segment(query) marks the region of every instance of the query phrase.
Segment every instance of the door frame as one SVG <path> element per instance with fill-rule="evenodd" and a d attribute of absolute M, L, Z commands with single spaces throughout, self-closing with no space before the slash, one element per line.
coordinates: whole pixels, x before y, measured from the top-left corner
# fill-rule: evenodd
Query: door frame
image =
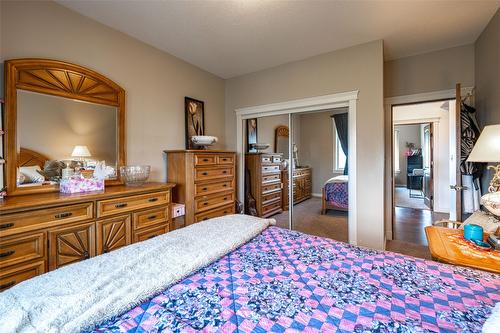
<path fill-rule="evenodd" d="M 386 156 L 385 163 L 385 188 L 384 192 L 385 202 L 384 206 L 385 210 L 385 236 L 387 240 L 393 240 L 393 225 L 395 212 L 394 208 L 395 206 L 393 188 L 394 190 L 394 173 L 393 152 L 392 148 L 394 143 L 393 140 L 393 107 L 399 105 L 425 103 L 429 102 L 454 99 L 456 98 L 456 89 L 444 90 L 414 94 L 389 97 L 384 99 L 385 122 L 386 126 L 385 137 Z M 463 97 L 474 89 L 472 87 L 463 87 L 460 90 Z M 456 147 L 452 150 L 455 162 L 456 162 Z M 456 111 L 452 116 L 456 125 Z"/>
<path fill-rule="evenodd" d="M 313 112 L 338 108 L 348 108 L 348 145 L 349 153 L 348 157 L 349 169 L 348 198 L 349 203 L 348 214 L 348 239 L 350 244 L 357 245 L 357 233 L 356 174 L 357 169 L 356 162 L 357 141 L 356 140 L 356 110 L 359 91 L 355 90 L 353 91 L 298 99 L 275 103 L 239 108 L 235 110 L 236 116 L 236 144 L 238 159 L 238 198 L 244 205 L 244 156 L 245 152 L 244 141 L 246 129 L 244 125 L 244 121 L 251 118 L 277 115 Z M 293 126 L 290 116 L 288 125 Z"/>

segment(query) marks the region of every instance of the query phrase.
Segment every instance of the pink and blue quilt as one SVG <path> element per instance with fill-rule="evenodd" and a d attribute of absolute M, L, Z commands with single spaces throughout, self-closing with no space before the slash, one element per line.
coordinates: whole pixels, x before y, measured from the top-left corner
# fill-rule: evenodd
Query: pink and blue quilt
<path fill-rule="evenodd" d="M 332 182 L 324 185 L 325 189 L 326 200 L 331 206 L 343 209 L 348 209 L 348 182 Z"/>
<path fill-rule="evenodd" d="M 328 239 L 308 235 L 275 227 L 270 227 L 246 244 L 127 312 L 97 326 L 92 332 L 294 332 L 480 332 L 495 303 L 500 301 L 500 279 L 498 275 L 443 264 L 393 253 L 362 248 Z"/>

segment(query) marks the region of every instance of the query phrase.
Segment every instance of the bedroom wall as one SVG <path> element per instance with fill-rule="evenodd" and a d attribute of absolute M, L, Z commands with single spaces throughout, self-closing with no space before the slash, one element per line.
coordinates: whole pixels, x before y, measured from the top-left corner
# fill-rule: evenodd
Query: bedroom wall
<path fill-rule="evenodd" d="M 165 160 L 162 150 L 184 148 L 184 97 L 188 96 L 205 101 L 206 134 L 219 136 L 219 147 L 225 147 L 224 80 L 175 57 L 81 15 L 53 2 L 39 1 L 0 1 L 1 12 L 0 25 L 1 50 L 0 55 L 2 59 L 29 57 L 51 58 L 79 64 L 102 73 L 126 89 L 126 139 L 127 163 L 132 164 L 152 164 L 151 180 L 166 180 Z"/>
<path fill-rule="evenodd" d="M 500 124 L 500 29 L 500 9 L 493 17 L 485 29 L 475 43 L 475 60 L 476 82 L 475 98 L 478 114 L 478 120 L 481 126 L 496 124 Z M 482 187 L 483 191 L 486 189 L 492 177 L 492 173 L 490 169 L 482 179 Z"/>
<path fill-rule="evenodd" d="M 383 42 L 380 40 L 317 56 L 234 78 L 226 80 L 226 136 L 229 148 L 234 148 L 236 121 L 234 110 L 239 108 L 355 90 L 359 90 L 359 99 L 357 105 L 357 161 L 358 169 L 356 177 L 357 181 L 357 239 L 359 245 L 380 249 L 384 248 L 384 209 L 383 205 L 384 145 L 383 80 Z"/>
<path fill-rule="evenodd" d="M 407 184 L 407 162 L 406 153 L 407 149 L 406 144 L 407 142 L 414 143 L 416 148 L 421 148 L 421 134 L 420 125 L 398 125 L 393 128 L 399 132 L 399 154 L 398 158 L 399 160 L 400 172 L 395 174 L 395 182 L 396 186 L 401 186 L 405 187 Z"/>
<path fill-rule="evenodd" d="M 271 144 L 269 148 L 264 151 L 267 152 L 275 152 L 275 131 L 276 127 L 284 125 L 284 126 L 288 126 L 288 115 L 280 115 L 276 116 L 262 117 L 257 119 L 257 127 L 258 143 L 266 143 Z"/>

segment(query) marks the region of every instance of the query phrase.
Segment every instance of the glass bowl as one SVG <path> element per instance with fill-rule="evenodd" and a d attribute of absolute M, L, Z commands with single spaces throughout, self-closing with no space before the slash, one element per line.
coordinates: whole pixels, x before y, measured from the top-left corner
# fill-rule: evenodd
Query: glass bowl
<path fill-rule="evenodd" d="M 147 180 L 149 176 L 150 172 L 151 166 L 147 165 L 132 165 L 128 166 L 120 166 L 120 174 L 122 181 L 124 181 L 127 186 L 139 186 L 144 184 Z"/>

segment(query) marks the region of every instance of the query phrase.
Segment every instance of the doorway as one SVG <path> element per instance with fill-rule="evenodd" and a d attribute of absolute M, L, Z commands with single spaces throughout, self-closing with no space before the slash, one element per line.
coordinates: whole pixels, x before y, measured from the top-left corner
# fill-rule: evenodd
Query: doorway
<path fill-rule="evenodd" d="M 425 227 L 432 225 L 434 221 L 449 218 L 450 214 L 450 191 L 449 186 L 450 174 L 450 149 L 451 143 L 450 126 L 451 122 L 450 109 L 455 102 L 453 99 L 447 100 L 392 106 L 392 144 L 393 152 L 392 156 L 393 184 L 393 240 L 424 246 L 427 246 Z"/>

